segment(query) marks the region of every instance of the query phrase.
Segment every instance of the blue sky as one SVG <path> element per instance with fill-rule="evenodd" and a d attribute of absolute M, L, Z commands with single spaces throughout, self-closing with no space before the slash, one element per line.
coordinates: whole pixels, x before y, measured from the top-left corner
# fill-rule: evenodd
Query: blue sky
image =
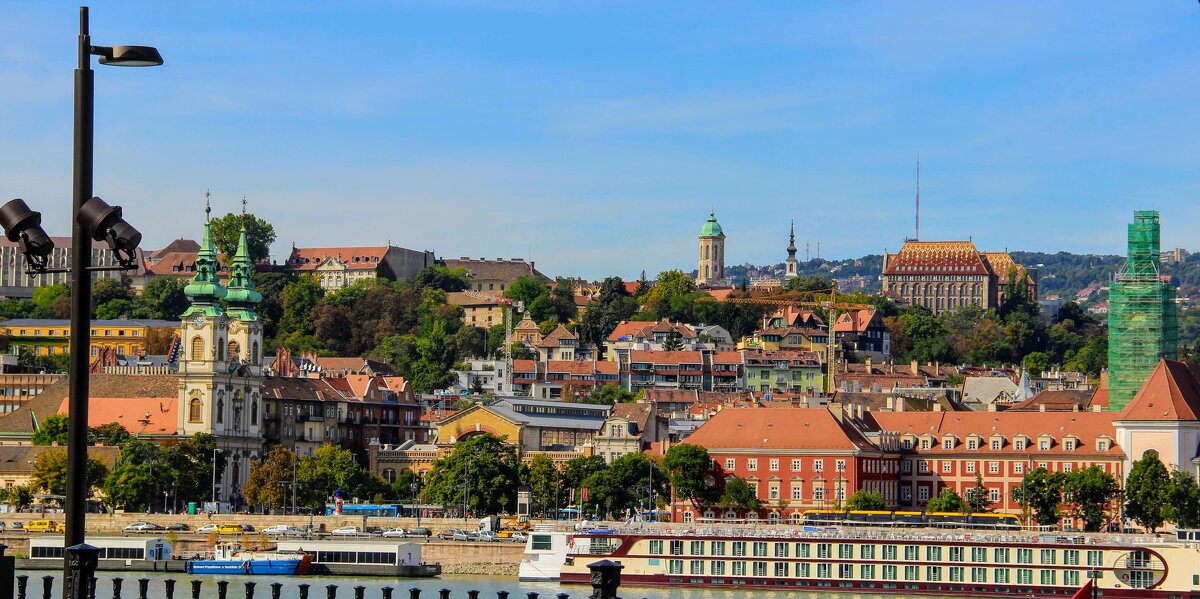
<path fill-rule="evenodd" d="M 1125 226 L 1136 208 L 1163 211 L 1163 246 L 1200 247 L 1200 3 L 1188 0 L 1149 2 L 843 2 L 677 3 L 460 0 L 455 2 L 97 2 L 91 7 L 94 44 L 156 44 L 168 63 L 156 70 L 97 67 L 96 194 L 125 207 L 127 217 L 146 233 L 145 248 L 200 234 L 203 193 L 211 188 L 216 211 L 235 211 L 242 196 L 277 228 L 276 257 L 284 257 L 290 245 L 396 244 L 449 257 L 531 257 L 549 274 L 594 277 L 695 268 L 695 236 L 713 206 L 726 232 L 729 263 L 782 262 L 789 220 L 797 220 L 798 245 L 819 240 L 826 258 L 895 250 L 912 231 L 915 156 L 922 155 L 922 239 L 973 238 L 981 248 L 1123 252 Z M 0 198 L 22 197 L 44 213 L 48 231 L 64 235 L 70 198 L 72 89 L 78 8 L 67 2 L 7 2 L 0 23 Z"/>

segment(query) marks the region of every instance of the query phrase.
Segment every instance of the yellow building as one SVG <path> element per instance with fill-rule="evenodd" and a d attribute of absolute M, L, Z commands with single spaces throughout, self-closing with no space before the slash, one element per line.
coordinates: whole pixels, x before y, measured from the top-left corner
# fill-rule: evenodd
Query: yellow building
<path fill-rule="evenodd" d="M 828 335 L 826 331 L 818 329 L 797 327 L 773 327 L 757 330 L 752 334 L 742 338 L 737 345 L 737 351 L 753 350 L 772 351 L 788 350 L 815 352 L 821 356 L 822 362 L 826 362 Z"/>
<path fill-rule="evenodd" d="M 487 329 L 504 322 L 504 310 L 508 302 L 497 296 L 491 296 L 476 292 L 452 292 L 447 294 L 447 303 L 459 306 L 463 309 L 463 322 L 471 327 Z"/>
<path fill-rule="evenodd" d="M 178 321 L 115 319 L 111 320 L 92 320 L 91 325 L 90 355 L 97 356 L 101 347 L 114 347 L 119 354 L 129 356 L 147 352 L 151 331 L 165 329 L 174 332 L 181 326 Z M 22 347 L 39 356 L 68 354 L 71 321 L 64 319 L 14 319 L 0 323 L 0 328 L 7 337 L 10 347 Z"/>

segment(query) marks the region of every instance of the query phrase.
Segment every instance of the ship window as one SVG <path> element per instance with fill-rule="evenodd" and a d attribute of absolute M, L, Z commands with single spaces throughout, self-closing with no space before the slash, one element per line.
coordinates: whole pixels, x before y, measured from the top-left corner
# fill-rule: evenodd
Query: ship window
<path fill-rule="evenodd" d="M 551 535 L 533 535 L 531 547 L 532 550 L 550 550 L 552 546 Z M 656 553 L 653 548 L 655 542 L 659 543 L 659 548 L 657 552 L 661 554 L 661 540 L 657 541 L 651 541 L 651 553 Z"/>
<path fill-rule="evenodd" d="M 649 553 L 655 555 L 659 555 L 663 554 L 663 542 L 660 538 L 656 540 L 650 540 L 649 545 Z M 537 535 L 535 535 L 535 543 L 537 540 Z"/>
<path fill-rule="evenodd" d="M 726 551 L 725 546 L 725 541 L 712 541 L 711 554 L 714 556 L 724 556 Z"/>
<path fill-rule="evenodd" d="M 723 576 L 725 573 L 725 562 L 721 561 L 709 561 L 711 574 L 715 576 Z"/>
<path fill-rule="evenodd" d="M 683 540 L 670 540 L 670 555 L 683 555 Z"/>

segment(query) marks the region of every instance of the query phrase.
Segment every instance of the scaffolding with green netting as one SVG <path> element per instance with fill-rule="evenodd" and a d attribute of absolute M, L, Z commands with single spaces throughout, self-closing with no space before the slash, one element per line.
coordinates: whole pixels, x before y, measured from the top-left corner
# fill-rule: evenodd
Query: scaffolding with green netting
<path fill-rule="evenodd" d="M 1110 289 L 1109 308 L 1108 368 L 1109 410 L 1120 411 L 1129 403 L 1161 359 L 1176 359 L 1178 335 L 1176 292 L 1172 284 L 1160 272 L 1160 227 L 1158 211 L 1136 211 L 1128 230 L 1128 257 L 1126 266 L 1115 277 Z"/>

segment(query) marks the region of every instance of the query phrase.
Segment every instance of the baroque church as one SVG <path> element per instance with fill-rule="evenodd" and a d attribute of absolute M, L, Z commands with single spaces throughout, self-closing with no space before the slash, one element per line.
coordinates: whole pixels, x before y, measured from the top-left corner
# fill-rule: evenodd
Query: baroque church
<path fill-rule="evenodd" d="M 254 288 L 245 227 L 241 230 L 237 252 L 230 263 L 228 287 L 220 284 L 218 276 L 217 253 L 212 242 L 210 208 L 206 207 L 204 236 L 196 262 L 197 272 L 184 291 L 191 305 L 181 317 L 178 406 L 178 431 L 186 437 L 201 433 L 211 433 L 219 439 L 219 450 L 225 453 L 227 464 L 219 485 L 221 489 L 239 489 L 247 480 L 250 462 L 263 452 L 262 415 L 262 326 L 254 309 L 263 297 Z M 221 307 L 220 300 L 225 300 L 226 310 Z"/>

